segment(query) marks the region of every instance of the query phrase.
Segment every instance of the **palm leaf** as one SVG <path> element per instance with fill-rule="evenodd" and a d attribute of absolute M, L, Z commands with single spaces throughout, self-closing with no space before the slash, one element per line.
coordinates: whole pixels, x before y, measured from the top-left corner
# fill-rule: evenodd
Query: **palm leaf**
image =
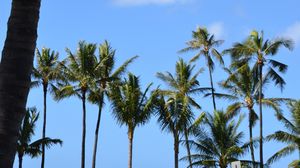
<path fill-rule="evenodd" d="M 289 145 L 280 150 L 273 155 L 268 159 L 266 163 L 268 164 L 268 165 L 273 163 L 281 158 L 286 156 L 290 154 L 296 150 L 297 148 L 294 144 L 290 144 L 292 145 Z"/>

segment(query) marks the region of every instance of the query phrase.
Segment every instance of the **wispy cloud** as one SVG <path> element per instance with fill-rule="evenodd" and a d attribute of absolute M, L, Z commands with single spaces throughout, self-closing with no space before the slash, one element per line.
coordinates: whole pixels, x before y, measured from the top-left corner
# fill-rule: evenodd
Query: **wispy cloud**
<path fill-rule="evenodd" d="M 217 22 L 213 23 L 207 27 L 208 31 L 212 34 L 214 34 L 217 39 L 224 38 L 225 33 L 224 29 L 224 25 L 223 22 Z"/>
<path fill-rule="evenodd" d="M 191 0 L 112 0 L 113 2 L 113 4 L 120 6 L 134 6 L 151 5 L 162 5 L 178 3 L 183 3 L 183 4 L 188 2 Z"/>
<path fill-rule="evenodd" d="M 298 45 L 299 47 L 300 43 L 300 21 L 298 21 L 296 22 L 287 28 L 285 32 L 284 31 L 283 36 L 293 39 L 297 46 Z"/>

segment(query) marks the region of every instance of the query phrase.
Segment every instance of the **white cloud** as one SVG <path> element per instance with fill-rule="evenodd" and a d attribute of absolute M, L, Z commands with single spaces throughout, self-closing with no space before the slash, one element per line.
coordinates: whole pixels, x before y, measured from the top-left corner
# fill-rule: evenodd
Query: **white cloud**
<path fill-rule="evenodd" d="M 122 6 L 133 6 L 150 5 L 162 5 L 166 4 L 181 3 L 183 4 L 188 2 L 189 1 L 191 0 L 113 0 L 113 2 L 115 5 Z"/>
<path fill-rule="evenodd" d="M 221 22 L 216 22 L 212 24 L 207 27 L 207 28 L 210 33 L 215 35 L 216 39 L 219 39 L 224 37 L 224 24 Z"/>
<path fill-rule="evenodd" d="M 293 39 L 297 46 L 298 45 L 300 44 L 300 23 L 298 20 L 297 22 L 287 28 L 285 32 L 284 31 L 283 36 Z"/>

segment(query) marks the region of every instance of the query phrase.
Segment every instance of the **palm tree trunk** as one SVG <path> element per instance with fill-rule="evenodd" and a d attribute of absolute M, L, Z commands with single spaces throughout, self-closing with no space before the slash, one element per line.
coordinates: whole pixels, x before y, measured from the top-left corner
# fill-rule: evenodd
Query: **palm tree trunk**
<path fill-rule="evenodd" d="M 132 156 L 133 142 L 133 136 L 134 132 L 132 128 L 131 130 L 129 127 L 128 132 L 129 146 L 129 156 L 128 160 L 129 158 L 128 163 L 128 168 L 132 168 Z"/>
<path fill-rule="evenodd" d="M 92 168 L 96 168 L 96 158 L 97 152 L 98 136 L 99 130 L 101 118 L 102 109 L 103 105 L 103 95 L 102 93 L 99 103 L 99 108 L 97 122 L 95 132 L 95 138 L 94 142 L 93 157 Z"/>
<path fill-rule="evenodd" d="M 81 168 L 84 168 L 85 166 L 85 147 L 86 131 L 86 92 L 84 91 L 82 91 L 82 99 L 83 111 L 82 130 L 82 144 L 81 159 Z"/>
<path fill-rule="evenodd" d="M 259 138 L 260 146 L 260 168 L 263 168 L 263 163 L 264 165 L 263 158 L 263 122 L 262 105 L 262 72 L 263 66 L 261 63 L 259 66 L 259 76 L 260 80 L 259 84 L 260 82 L 259 91 L 259 103 L 260 119 L 259 118 L 260 126 L 260 134 Z"/>
<path fill-rule="evenodd" d="M 173 168 L 178 168 L 178 164 L 179 158 L 178 160 L 179 150 L 179 138 L 178 134 L 174 132 L 173 135 L 174 133 L 174 163 L 175 167 Z"/>
<path fill-rule="evenodd" d="M 19 161 L 19 168 L 22 168 L 23 156 L 24 155 L 18 155 Z"/>
<path fill-rule="evenodd" d="M 215 94 L 214 85 L 213 84 L 212 71 L 210 67 L 208 67 L 209 71 L 210 81 L 212 91 L 211 91 L 212 93 L 213 105 L 215 111 L 216 109 Z"/>
<path fill-rule="evenodd" d="M 189 163 L 189 166 L 190 164 L 189 168 L 192 168 L 192 162 L 190 148 L 188 141 L 189 141 L 188 136 L 188 131 L 185 127 L 184 135 L 185 133 L 185 138 L 187 151 Z"/>
<path fill-rule="evenodd" d="M 2 53 L 0 69 L 0 150 L 1 148 L 0 157 L 0 167 L 9 168 L 13 166 L 13 164 L 16 152 L 16 145 L 18 138 L 18 132 L 25 113 L 25 109 L 30 85 L 30 76 L 32 68 L 34 52 L 36 47 L 37 33 L 37 29 L 39 18 L 40 0 L 13 0 L 10 16 L 7 25 L 7 35 Z"/>
<path fill-rule="evenodd" d="M 253 124 L 252 117 L 252 111 L 253 110 L 249 109 L 249 130 L 250 146 L 251 157 L 253 164 L 253 168 L 255 167 L 255 157 L 254 153 L 253 140 L 252 125 L 253 125 L 252 122 Z"/>
<path fill-rule="evenodd" d="M 43 93 L 44 103 L 44 112 L 43 123 L 43 127 L 42 138 L 44 139 L 46 136 L 46 118 L 47 116 L 46 117 L 47 102 L 46 104 L 47 100 L 47 91 L 48 85 L 47 83 L 43 83 L 43 91 L 44 95 Z M 46 144 L 42 143 L 42 155 L 41 168 L 44 168 L 45 160 L 45 145 Z"/>

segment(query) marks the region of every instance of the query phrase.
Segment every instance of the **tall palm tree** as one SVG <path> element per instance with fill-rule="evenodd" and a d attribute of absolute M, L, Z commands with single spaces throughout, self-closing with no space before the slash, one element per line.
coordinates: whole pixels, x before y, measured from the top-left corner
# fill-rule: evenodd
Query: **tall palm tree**
<path fill-rule="evenodd" d="M 224 65 L 224 62 L 221 54 L 214 48 L 219 46 L 225 41 L 221 40 L 216 40 L 214 35 L 209 33 L 206 28 L 197 27 L 199 28 L 195 29 L 197 30 L 192 32 L 192 40 L 187 42 L 187 47 L 179 51 L 180 52 L 194 51 L 196 50 L 199 52 L 190 60 L 193 61 L 197 60 L 200 56 L 204 56 L 206 61 L 206 66 L 207 66 L 209 70 L 210 84 L 212 89 L 211 90 L 214 110 L 216 110 L 215 94 L 213 93 L 215 92 L 213 82 L 212 72 L 214 71 L 214 67 L 215 65 L 212 56 L 222 65 Z"/>
<path fill-rule="evenodd" d="M 199 131 L 194 131 L 196 137 L 196 141 L 189 141 L 190 145 L 199 153 L 192 155 L 193 161 L 192 165 L 198 166 L 209 167 L 214 167 L 227 168 L 230 163 L 237 160 L 244 154 L 245 154 L 249 145 L 248 143 L 243 144 L 242 141 L 243 136 L 243 132 L 238 132 L 238 128 L 244 116 L 240 116 L 238 122 L 233 121 L 233 115 L 228 115 L 221 111 L 215 111 L 213 115 L 207 113 L 202 125 L 200 127 Z M 248 165 L 252 162 L 242 160 L 241 162 Z M 187 156 L 181 159 L 183 160 L 187 160 Z"/>
<path fill-rule="evenodd" d="M 178 168 L 179 143 L 180 141 L 179 137 L 183 134 L 185 130 L 192 122 L 194 118 L 194 115 L 189 105 L 187 106 L 184 105 L 184 101 L 180 95 L 176 94 L 172 94 L 174 95 L 169 94 L 167 98 L 164 94 L 160 94 L 160 95 L 156 101 L 156 114 L 158 117 L 158 122 L 161 126 L 161 129 L 171 133 L 173 134 L 174 142 L 174 168 Z M 159 90 L 158 93 L 162 93 Z M 187 108 L 184 111 L 183 108 Z"/>
<path fill-rule="evenodd" d="M 267 66 L 269 67 L 266 73 L 275 83 L 277 85 L 282 89 L 284 88 L 285 82 L 283 78 L 279 75 L 278 72 L 282 73 L 286 72 L 288 66 L 273 59 L 269 59 L 270 56 L 276 55 L 280 47 L 284 46 L 290 50 L 292 50 L 293 46 L 293 42 L 289 39 L 279 38 L 272 40 L 265 40 L 264 37 L 263 32 L 259 33 L 253 30 L 247 40 L 242 43 L 236 43 L 231 49 L 225 50 L 225 54 L 226 52 L 230 53 L 234 61 L 238 61 L 249 62 L 254 59 L 255 60 L 254 69 L 254 79 L 259 79 L 259 113 L 260 135 L 260 164 L 261 162 L 260 168 L 263 168 L 263 126 L 262 101 L 263 97 L 262 96 L 263 68 Z M 278 71 L 277 73 L 275 69 L 279 70 Z"/>
<path fill-rule="evenodd" d="M 62 141 L 59 139 L 52 139 L 48 137 L 42 138 L 37 140 L 33 142 L 31 142 L 32 137 L 34 133 L 35 126 L 39 116 L 39 113 L 37 113 L 36 108 L 28 108 L 25 115 L 23 122 L 19 131 L 19 138 L 17 142 L 17 150 L 19 161 L 19 168 L 22 168 L 22 163 L 24 154 L 25 155 L 29 155 L 32 157 L 36 157 L 42 154 L 42 146 L 44 146 L 49 147 L 53 145 L 58 144 L 62 145 Z"/>
<path fill-rule="evenodd" d="M 275 133 L 268 136 L 266 138 L 267 141 L 273 140 L 287 144 L 287 146 L 281 149 L 268 159 L 267 164 L 271 164 L 279 159 L 288 155 L 295 151 L 299 150 L 298 151 L 300 154 L 300 101 L 298 100 L 299 101 L 290 102 L 289 105 L 291 116 L 291 120 L 289 120 L 285 117 L 284 116 L 279 114 L 278 117 L 279 121 L 284 124 L 284 128 L 285 127 L 287 131 L 276 131 Z M 299 155 L 299 159 L 294 161 L 288 165 L 290 166 L 288 167 L 299 167 L 300 163 L 300 157 Z"/>
<path fill-rule="evenodd" d="M 68 56 L 65 60 L 60 63 L 60 68 L 62 73 L 65 78 L 63 83 L 58 83 L 58 87 L 53 87 L 52 90 L 54 91 L 56 100 L 60 100 L 69 97 L 74 96 L 78 98 L 82 101 L 82 133 L 81 156 L 81 168 L 85 168 L 85 150 L 86 128 L 86 104 L 87 96 L 90 92 L 91 87 L 95 84 L 95 79 L 93 74 L 94 72 L 94 66 L 96 63 L 96 58 L 95 54 L 96 46 L 97 45 L 84 42 L 85 41 L 80 41 L 78 45 L 78 49 L 75 55 L 68 49 L 67 50 Z"/>
<path fill-rule="evenodd" d="M 36 48 L 37 32 L 38 23 L 39 19 L 40 3 L 41 0 L 12 0 L 11 10 L 7 25 L 7 34 L 2 53 L 0 68 L 0 150 L 1 148 L 0 157 L 0 167 L 12 167 L 14 161 L 16 150 L 16 146 L 18 138 L 18 132 L 23 118 L 25 114 L 25 109 L 30 86 L 30 73 L 31 75 L 35 48 Z"/>
<path fill-rule="evenodd" d="M 196 102 L 193 97 L 191 97 L 192 94 L 196 94 L 207 91 L 207 90 L 211 90 L 211 88 L 201 88 L 200 85 L 199 81 L 197 79 L 198 75 L 202 72 L 202 68 L 194 74 L 193 73 L 195 66 L 190 64 L 187 64 L 183 59 L 179 59 L 179 60 L 176 64 L 176 72 L 173 76 L 170 72 L 164 73 L 157 73 L 157 77 L 166 83 L 170 88 L 171 89 L 163 90 L 160 92 L 166 94 L 164 95 L 177 94 L 183 101 L 183 106 L 182 110 L 187 110 L 188 106 L 192 106 L 198 109 L 201 109 L 200 105 L 196 103 Z M 189 126 L 184 129 L 185 142 L 186 141 L 187 142 L 189 133 L 188 130 Z M 189 144 L 185 143 L 186 145 L 188 156 L 189 156 L 190 156 L 190 149 Z M 191 165 L 191 158 L 189 157 L 189 160 L 189 161 Z"/>
<path fill-rule="evenodd" d="M 130 73 L 129 73 L 127 79 L 121 83 L 112 85 L 110 91 L 109 97 L 112 102 L 112 106 L 113 114 L 117 121 L 121 126 L 126 125 L 128 130 L 127 135 L 128 133 L 129 147 L 129 153 L 128 168 L 132 168 L 132 157 L 133 139 L 135 128 L 138 126 L 143 125 L 149 120 L 154 109 L 154 103 L 156 92 L 153 92 L 149 98 L 147 98 L 147 94 L 152 84 L 149 84 L 144 92 L 141 91 L 140 81 L 138 77 Z"/>
<path fill-rule="evenodd" d="M 93 103 L 97 104 L 98 106 L 98 114 L 95 131 L 95 136 L 93 154 L 93 158 L 92 167 L 95 168 L 96 166 L 97 147 L 98 145 L 98 137 L 100 125 L 101 115 L 104 103 L 104 98 L 107 97 L 108 92 L 107 87 L 108 84 L 118 81 L 121 75 L 125 72 L 128 65 L 134 61 L 137 57 L 137 56 L 131 58 L 125 61 L 121 66 L 116 69 L 115 68 L 115 54 L 116 50 L 112 49 L 108 41 L 104 41 L 104 43 L 100 45 L 99 50 L 99 54 L 96 65 L 95 66 L 94 73 L 96 81 L 96 87 L 91 89 L 92 90 L 89 95 L 88 99 Z"/>
<path fill-rule="evenodd" d="M 220 87 L 229 93 L 226 94 L 215 93 L 217 97 L 230 99 L 233 103 L 228 106 L 227 113 L 229 115 L 235 115 L 241 111 L 244 108 L 248 110 L 249 131 L 250 149 L 252 162 L 255 163 L 254 151 L 253 142 L 252 144 L 253 136 L 252 129 L 258 119 L 258 117 L 254 109 L 254 105 L 259 105 L 258 94 L 258 81 L 253 78 L 252 71 L 247 63 L 242 65 L 244 66 L 239 67 L 238 63 L 233 63 L 230 69 L 225 68 L 225 71 L 229 74 L 228 78 L 220 83 Z M 281 113 L 280 103 L 291 100 L 286 98 L 263 98 L 262 103 L 264 106 L 272 108 L 277 114 Z M 264 78 L 263 82 L 263 86 L 268 82 L 268 78 Z M 240 67 L 237 69 L 235 68 Z"/>
<path fill-rule="evenodd" d="M 58 63 L 58 53 L 50 50 L 49 48 L 43 48 L 41 52 L 37 49 L 36 54 L 37 59 L 37 63 L 36 68 L 33 68 L 33 77 L 37 80 L 33 81 L 32 80 L 32 85 L 42 85 L 43 89 L 43 102 L 44 106 L 43 121 L 43 125 L 42 138 L 46 138 L 46 131 L 47 111 L 47 100 L 48 86 L 54 84 L 53 82 L 57 80 L 60 73 L 59 74 Z M 42 156 L 41 167 L 44 168 L 45 160 L 45 146 L 46 145 L 42 144 Z"/>

